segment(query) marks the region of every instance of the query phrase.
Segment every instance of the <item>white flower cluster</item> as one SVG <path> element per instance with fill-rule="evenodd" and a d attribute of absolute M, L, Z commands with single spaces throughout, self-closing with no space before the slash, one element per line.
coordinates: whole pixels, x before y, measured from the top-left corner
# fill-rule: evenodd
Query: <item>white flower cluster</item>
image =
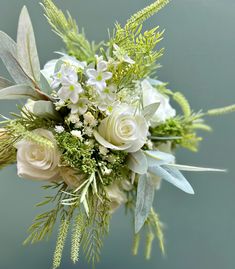
<path fill-rule="evenodd" d="M 71 135 L 86 144 L 93 143 L 94 139 L 99 143 L 99 152 L 101 156 L 106 156 L 110 150 L 124 151 L 128 153 L 133 153 L 138 151 L 142 148 L 144 144 L 150 144 L 147 138 L 149 131 L 149 126 L 154 127 L 164 122 L 169 118 L 175 116 L 175 110 L 170 106 L 168 97 L 162 94 L 146 79 L 141 82 L 142 109 L 139 109 L 135 102 L 126 102 L 119 98 L 117 91 L 117 87 L 112 80 L 113 75 L 109 68 L 109 64 L 114 62 L 114 60 L 105 61 L 101 58 L 97 58 L 95 64 L 87 65 L 87 62 L 81 62 L 70 56 L 64 55 L 57 60 L 53 60 L 47 63 L 41 72 L 48 82 L 54 91 L 55 105 L 58 111 L 65 106 L 69 112 L 64 121 L 72 125 Z M 59 177 L 63 179 L 70 186 L 77 187 L 82 181 L 84 175 L 77 175 L 74 170 L 68 167 L 60 167 L 60 154 L 55 144 L 53 133 L 42 129 L 38 129 L 33 132 L 46 138 L 53 143 L 55 147 L 50 149 L 41 146 L 35 143 L 24 140 L 17 144 L 17 156 L 18 174 L 23 177 L 41 180 L 54 180 Z M 115 208 L 117 203 L 125 202 L 126 198 L 117 185 L 107 187 L 107 192 Z M 119 61 L 134 65 L 134 61 L 127 55 L 116 44 L 114 47 L 114 54 Z M 150 119 L 145 117 L 145 109 L 153 104 L 158 104 L 158 107 Z M 65 127 L 61 125 L 56 125 L 54 129 L 54 133 L 61 134 L 65 131 Z M 25 106 L 25 109 L 33 112 L 34 102 L 30 99 Z"/>

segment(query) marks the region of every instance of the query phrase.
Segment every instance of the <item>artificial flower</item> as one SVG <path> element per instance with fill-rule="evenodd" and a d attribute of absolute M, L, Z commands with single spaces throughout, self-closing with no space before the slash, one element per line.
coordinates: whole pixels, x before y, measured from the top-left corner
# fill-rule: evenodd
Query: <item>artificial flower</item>
<path fill-rule="evenodd" d="M 140 114 L 135 114 L 135 110 L 130 106 L 126 104 L 122 104 L 114 108 L 110 116 L 104 119 L 100 124 L 98 128 L 98 132 L 95 132 L 95 137 L 100 144 L 108 148 L 116 150 L 124 150 L 127 152 L 135 152 L 139 150 L 145 143 L 147 138 L 148 130 L 148 125 L 144 117 Z"/>
<path fill-rule="evenodd" d="M 143 101 L 143 106 L 145 107 L 154 103 L 158 103 L 159 102 L 160 104 L 154 115 L 152 117 L 150 121 L 151 125 L 153 128 L 160 124 L 164 123 L 167 119 L 174 117 L 176 115 L 176 111 L 171 106 L 169 102 L 169 97 L 160 93 L 157 89 L 152 86 L 149 81 L 145 79 L 141 82 Z"/>
<path fill-rule="evenodd" d="M 88 77 L 87 85 L 93 86 L 97 88 L 100 92 L 101 91 L 107 86 L 106 81 L 112 78 L 112 73 L 107 71 L 108 65 L 107 67 L 107 62 L 103 60 L 97 62 L 97 69 L 91 68 L 87 69 L 86 73 Z"/>
<path fill-rule="evenodd" d="M 53 181 L 59 179 L 59 169 L 58 167 L 60 159 L 60 154 L 57 148 L 55 139 L 53 135 L 50 131 L 43 129 L 37 129 L 31 132 L 51 142 L 53 146 L 48 147 L 38 142 L 31 141 L 26 139 L 21 140 L 16 144 L 17 152 L 17 170 L 18 176 L 29 179 L 40 180 L 46 180 Z"/>

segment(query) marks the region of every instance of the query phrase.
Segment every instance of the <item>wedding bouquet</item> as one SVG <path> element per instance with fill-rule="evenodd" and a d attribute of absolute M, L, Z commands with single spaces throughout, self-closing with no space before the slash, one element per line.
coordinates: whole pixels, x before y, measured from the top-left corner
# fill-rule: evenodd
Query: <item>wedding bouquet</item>
<path fill-rule="evenodd" d="M 124 27 L 117 23 L 108 41 L 98 44 L 90 43 L 79 29 L 70 14 L 66 16 L 54 4 L 52 0 L 44 0 L 42 4 L 47 18 L 54 31 L 61 37 L 66 46 L 66 50 L 58 53 L 56 59 L 49 61 L 41 71 L 32 26 L 26 7 L 21 12 L 16 43 L 6 33 L 0 32 L 0 56 L 15 83 L 0 77 L 0 100 L 13 100 L 26 99 L 25 105 L 19 107 L 19 114 L 12 113 L 10 118 L 2 116 L 0 135 L 0 168 L 16 163 L 19 177 L 47 182 L 43 189 L 55 192 L 52 196 L 48 195 L 38 206 L 52 204 L 51 210 L 38 215 L 29 229 L 29 237 L 25 240 L 25 244 L 38 242 L 50 236 L 58 219 L 60 226 L 54 255 L 53 268 L 59 267 L 66 238 L 72 225 L 71 258 L 74 263 L 78 261 L 80 246 L 88 260 L 94 264 L 99 260 L 103 236 L 108 233 L 111 214 L 122 204 L 134 218 L 134 233 L 133 254 L 137 255 L 141 233 L 146 235 L 146 259 L 150 258 L 152 242 L 154 238 L 158 238 L 161 250 L 164 254 L 164 245 L 163 228 L 158 215 L 152 207 L 155 191 L 159 189 L 163 179 L 187 193 L 194 194 L 193 188 L 180 171 L 223 171 L 221 170 L 176 164 L 174 154 L 176 148 L 180 146 L 196 152 L 200 138 L 195 131 L 199 129 L 209 131 L 210 127 L 203 122 L 204 116 L 222 114 L 235 110 L 233 106 L 196 113 L 192 111 L 186 98 L 179 92 L 170 91 L 167 84 L 156 79 L 157 61 L 163 53 L 163 49 L 154 49 L 162 39 L 163 33 L 158 27 L 142 32 L 142 23 L 168 4 L 169 0 L 159 0 L 135 14 L 129 19 Z M 178 115 L 170 103 L 171 99 L 182 108 L 182 113 Z"/>

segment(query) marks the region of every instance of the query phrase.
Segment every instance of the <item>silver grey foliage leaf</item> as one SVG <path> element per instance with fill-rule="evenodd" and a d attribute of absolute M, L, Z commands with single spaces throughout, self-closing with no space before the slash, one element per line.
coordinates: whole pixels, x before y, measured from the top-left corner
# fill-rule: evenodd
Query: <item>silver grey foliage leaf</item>
<path fill-rule="evenodd" d="M 148 174 L 144 174 L 139 177 L 137 191 L 136 205 L 135 212 L 135 233 L 138 233 L 141 229 L 145 223 L 147 219 L 153 204 L 155 188 L 152 181 L 151 176 Z"/>
<path fill-rule="evenodd" d="M 190 184 L 179 170 L 175 168 L 171 167 L 167 165 L 164 165 L 160 166 L 150 167 L 149 170 L 150 173 L 160 177 L 165 180 L 172 184 L 183 191 L 190 194 L 194 194 L 194 191 L 191 185 Z"/>
<path fill-rule="evenodd" d="M 39 94 L 31 87 L 28 85 L 22 84 L 18 84 L 20 85 L 14 85 L 0 90 L 0 100 L 13 100 L 22 99 L 26 99 L 31 98 L 29 99 L 37 100 L 41 98 Z"/>
<path fill-rule="evenodd" d="M 13 79 L 17 84 L 26 84 L 34 86 L 32 81 L 25 72 L 19 63 L 17 59 L 17 52 L 16 45 L 15 41 L 10 38 L 7 34 L 1 31 L 0 32 L 0 58 L 1 58 L 9 73 Z"/>
<path fill-rule="evenodd" d="M 2 77 L 0 77 L 0 90 L 5 88 L 10 87 L 14 85 L 14 83 L 13 83 L 7 79 L 6 79 Z"/>
<path fill-rule="evenodd" d="M 36 45 L 34 32 L 32 24 L 27 8 L 24 6 L 21 12 L 19 20 L 17 36 L 17 57 L 21 65 L 28 76 L 33 80 L 38 83 L 40 80 L 40 64 Z"/>
<path fill-rule="evenodd" d="M 160 105 L 160 102 L 156 102 L 158 103 L 153 103 L 145 107 L 144 106 L 143 112 L 143 116 L 144 116 L 146 120 L 151 120 L 151 119 L 158 109 Z"/>
<path fill-rule="evenodd" d="M 140 150 L 139 151 L 132 153 L 129 154 L 128 159 L 128 168 L 132 171 L 138 174 L 143 174 L 147 173 L 148 166 L 147 159 L 144 153 Z"/>
<path fill-rule="evenodd" d="M 56 111 L 54 106 L 52 102 L 48 101 L 44 101 L 40 100 L 35 102 L 33 108 L 33 114 L 37 115 L 36 116 L 48 118 L 56 120 L 60 119 L 60 116 L 58 112 Z"/>

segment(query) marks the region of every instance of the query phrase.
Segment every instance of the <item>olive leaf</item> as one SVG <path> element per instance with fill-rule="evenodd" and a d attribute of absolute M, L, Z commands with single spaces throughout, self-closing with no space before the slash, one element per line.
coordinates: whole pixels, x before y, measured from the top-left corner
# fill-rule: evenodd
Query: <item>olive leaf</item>
<path fill-rule="evenodd" d="M 135 212 L 135 233 L 139 232 L 143 226 L 149 214 L 153 204 L 155 188 L 152 181 L 151 176 L 148 174 L 144 174 L 139 177 L 137 191 L 136 205 Z"/>
<path fill-rule="evenodd" d="M 18 60 L 26 73 L 29 77 L 37 83 L 40 81 L 40 64 L 38 56 L 33 28 L 29 14 L 27 8 L 24 6 L 21 12 L 19 19 L 18 29 L 17 36 L 17 56 Z"/>
<path fill-rule="evenodd" d="M 1 58 L 9 73 L 13 79 L 17 84 L 27 84 L 33 86 L 34 84 L 32 80 L 30 78 L 25 72 L 17 59 L 17 50 L 15 41 L 10 38 L 7 34 L 1 31 L 0 32 L 0 58 Z"/>
<path fill-rule="evenodd" d="M 0 77 L 0 90 L 14 85 L 12 82 L 7 79 L 6 79 L 2 77 Z"/>
<path fill-rule="evenodd" d="M 41 97 L 31 86 L 23 84 L 18 84 L 20 85 L 14 85 L 0 90 L 0 100 L 6 100 L 23 99 L 27 99 L 29 98 L 35 100 L 41 99 Z"/>

